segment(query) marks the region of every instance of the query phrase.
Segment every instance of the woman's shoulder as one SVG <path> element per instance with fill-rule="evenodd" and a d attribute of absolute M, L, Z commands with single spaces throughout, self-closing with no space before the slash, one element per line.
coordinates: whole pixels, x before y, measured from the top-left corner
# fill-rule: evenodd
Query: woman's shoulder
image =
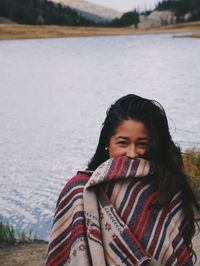
<path fill-rule="evenodd" d="M 76 175 L 69 179 L 61 191 L 59 199 L 63 197 L 70 192 L 74 191 L 76 189 L 83 190 L 84 187 L 88 181 L 91 175 L 91 172 L 85 171 L 78 171 Z"/>

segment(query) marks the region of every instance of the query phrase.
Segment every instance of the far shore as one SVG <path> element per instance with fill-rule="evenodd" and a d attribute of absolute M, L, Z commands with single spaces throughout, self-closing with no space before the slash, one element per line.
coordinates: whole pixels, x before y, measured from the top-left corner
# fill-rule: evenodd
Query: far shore
<path fill-rule="evenodd" d="M 200 38 L 200 21 L 198 22 L 187 23 L 172 25 L 164 26 L 155 28 L 143 29 L 137 29 L 129 27 L 125 28 L 112 28 L 90 27 L 81 27 L 59 26 L 37 26 L 14 24 L 0 24 L 0 40 L 6 40 L 29 39 L 52 38 L 80 37 L 99 36 L 117 36 L 136 35 L 155 34 L 159 34 L 170 33 L 174 34 L 174 37 L 189 37 Z M 180 33 L 184 33 L 180 35 Z"/>

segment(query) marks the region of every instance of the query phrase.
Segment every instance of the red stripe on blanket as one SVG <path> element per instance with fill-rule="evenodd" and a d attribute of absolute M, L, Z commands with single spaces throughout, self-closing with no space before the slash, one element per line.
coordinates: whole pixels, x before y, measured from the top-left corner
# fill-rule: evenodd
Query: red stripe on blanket
<path fill-rule="evenodd" d="M 118 174 L 120 177 L 122 174 L 123 168 L 125 168 L 125 165 L 126 161 L 124 157 L 122 157 L 121 165 L 119 169 Z M 129 163 L 129 165 L 130 165 L 130 164 Z M 127 170 L 127 169 L 126 168 L 126 170 Z"/>
<path fill-rule="evenodd" d="M 70 248 L 74 242 L 77 238 L 77 236 L 85 235 L 85 230 L 83 226 L 84 225 L 79 225 L 81 226 L 76 226 L 72 232 L 72 233 L 69 239 L 67 239 L 67 241 L 66 245 L 62 244 L 62 243 L 57 247 L 56 248 L 54 252 L 53 250 L 53 253 L 57 251 L 60 247 L 64 247 L 60 249 L 59 253 L 55 254 L 51 260 L 50 258 L 50 262 L 49 260 L 46 265 L 49 266 L 58 266 L 67 262 L 68 259 L 70 254 Z"/>
<path fill-rule="evenodd" d="M 135 165 L 132 166 L 132 170 L 129 175 L 135 177 L 136 174 L 140 163 L 140 160 L 139 159 L 135 159 L 133 163 Z"/>
<path fill-rule="evenodd" d="M 187 253 L 185 258 L 182 259 L 184 259 L 182 263 L 182 265 L 186 265 L 186 262 L 187 264 L 189 257 L 190 259 L 190 255 L 191 254 Z"/>
<path fill-rule="evenodd" d="M 160 217 L 157 225 L 156 228 L 153 239 L 150 246 L 149 251 L 150 254 L 153 254 L 153 252 L 155 249 L 157 243 L 159 239 L 161 230 L 163 230 L 163 223 L 164 223 L 166 218 L 166 214 L 164 213 L 162 213 L 161 217 Z M 155 223 L 156 225 L 156 221 L 155 219 Z"/>
<path fill-rule="evenodd" d="M 138 237 L 138 239 L 140 242 L 143 236 L 144 232 L 148 226 L 148 223 L 151 216 L 151 213 L 149 209 L 148 212 L 146 216 L 146 218 L 144 222 L 143 227 L 141 229 L 140 233 Z"/>
<path fill-rule="evenodd" d="M 132 255 L 122 242 L 119 238 L 120 237 L 116 237 L 114 240 L 115 244 L 119 247 L 120 251 L 124 253 L 123 254 L 133 263 L 134 266 L 137 262 L 137 261 Z M 123 262 L 123 263 L 127 264 L 124 262 Z"/>
<path fill-rule="evenodd" d="M 108 179 L 111 180 L 117 175 L 118 175 L 118 169 L 120 168 L 121 164 L 124 165 L 125 159 L 124 161 L 124 157 L 119 157 L 115 159 L 114 160 L 114 167 L 111 173 L 109 173 Z"/>
<path fill-rule="evenodd" d="M 82 196 L 83 188 L 83 187 L 75 189 L 59 204 L 59 206 L 56 210 L 56 214 L 62 210 L 62 209 L 67 208 L 67 206 L 72 198 L 73 198 L 79 194 Z"/>
<path fill-rule="evenodd" d="M 184 265 L 185 265 L 186 260 L 185 262 L 185 260 L 188 255 L 188 251 L 186 247 L 185 247 L 181 253 L 178 257 L 178 262 L 179 262 L 181 266 Z"/>
<path fill-rule="evenodd" d="M 164 229 L 163 225 L 166 220 L 166 211 L 165 209 L 162 213 L 160 219 L 159 217 L 159 221 L 156 227 L 155 234 L 154 232 L 154 237 L 149 249 L 149 253 L 152 254 L 153 254 L 153 252 L 157 243 L 157 242 L 159 239 L 160 234 L 163 229 L 164 231 Z M 180 200 L 178 196 L 175 200 L 174 199 L 170 205 L 170 207 L 171 211 L 174 207 L 176 207 Z M 169 212 L 169 209 L 168 210 Z M 155 222 L 156 224 L 156 221 Z"/>
<path fill-rule="evenodd" d="M 144 256 L 149 257 L 149 256 L 146 251 L 142 246 L 141 244 L 133 234 L 133 233 L 127 225 L 126 230 L 136 244 L 139 248 L 141 252 L 143 255 Z"/>
<path fill-rule="evenodd" d="M 153 198 L 155 198 L 155 197 L 157 193 L 158 192 L 155 192 L 149 196 L 148 201 L 147 199 L 143 208 L 140 216 L 139 217 L 139 221 L 138 219 L 137 225 L 134 231 L 134 234 L 137 235 L 139 234 L 139 230 L 141 230 L 141 227 L 143 223 L 144 217 L 145 219 L 145 214 L 147 213 L 147 209 L 151 203 Z"/>
<path fill-rule="evenodd" d="M 130 195 L 129 199 L 128 203 L 129 202 L 124 212 L 122 210 L 123 216 L 122 214 L 122 219 L 126 222 L 130 213 L 132 210 L 132 208 L 135 202 L 136 198 L 138 195 L 138 194 L 144 186 L 144 184 L 142 183 L 138 183 L 136 187 L 134 187 L 131 193 L 131 197 Z"/>
<path fill-rule="evenodd" d="M 90 236 L 88 236 L 98 240 L 99 241 L 101 241 L 101 235 L 99 230 L 95 229 L 90 229 L 89 232 L 90 232 Z"/>
<path fill-rule="evenodd" d="M 85 174 L 81 174 L 77 175 L 73 177 L 68 181 L 64 187 L 61 192 L 61 196 L 63 193 L 63 191 L 64 193 L 67 187 L 68 187 L 75 182 L 78 181 L 82 180 L 86 182 L 89 180 L 90 176 L 89 176 Z"/>

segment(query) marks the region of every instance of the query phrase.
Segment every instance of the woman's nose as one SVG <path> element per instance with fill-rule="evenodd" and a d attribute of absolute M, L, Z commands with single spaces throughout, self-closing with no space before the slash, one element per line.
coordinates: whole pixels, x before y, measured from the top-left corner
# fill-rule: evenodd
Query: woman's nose
<path fill-rule="evenodd" d="M 136 150 L 135 146 L 131 146 L 130 148 L 129 146 L 126 152 L 126 156 L 132 159 L 136 158 L 137 156 L 138 158 L 138 154 Z"/>

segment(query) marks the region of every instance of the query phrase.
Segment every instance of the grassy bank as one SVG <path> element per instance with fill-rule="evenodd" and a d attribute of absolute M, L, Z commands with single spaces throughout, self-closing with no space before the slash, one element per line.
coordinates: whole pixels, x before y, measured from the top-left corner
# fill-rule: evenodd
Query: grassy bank
<path fill-rule="evenodd" d="M 15 233 L 14 228 L 7 223 L 4 222 L 3 217 L 1 217 L 0 220 L 0 244 L 5 243 L 3 242 L 11 243 L 15 243 L 16 241 L 16 231 Z"/>
<path fill-rule="evenodd" d="M 156 28 L 146 29 L 124 28 L 115 28 L 81 27 L 54 26 L 36 26 L 13 24 L 0 24 L 0 40 L 26 39 L 41 38 L 59 38 L 87 36 L 101 36 L 134 35 L 151 34 L 172 33 L 177 34 L 175 33 L 188 32 L 195 32 L 200 33 L 200 22 L 195 22 L 191 23 L 185 23 L 174 25 L 164 26 Z"/>
<path fill-rule="evenodd" d="M 22 232 L 18 232 L 1 217 L 0 220 L 0 265 L 3 266 L 25 266 L 23 265 L 30 266 L 41 266 L 45 265 L 47 250 L 47 241 L 38 240 L 35 235 L 31 232 L 27 233 L 23 231 Z"/>
<path fill-rule="evenodd" d="M 15 230 L 13 226 L 11 225 L 1 216 L 0 219 L 0 246 L 12 244 L 37 243 L 45 243 L 45 241 L 37 239 L 37 235 L 31 231 L 26 232 L 24 231 L 19 231 Z"/>
<path fill-rule="evenodd" d="M 191 183 L 198 197 L 200 197 L 200 150 L 197 150 L 194 149 L 190 150 L 186 150 L 183 155 L 183 158 L 185 170 L 187 174 L 190 178 Z"/>

